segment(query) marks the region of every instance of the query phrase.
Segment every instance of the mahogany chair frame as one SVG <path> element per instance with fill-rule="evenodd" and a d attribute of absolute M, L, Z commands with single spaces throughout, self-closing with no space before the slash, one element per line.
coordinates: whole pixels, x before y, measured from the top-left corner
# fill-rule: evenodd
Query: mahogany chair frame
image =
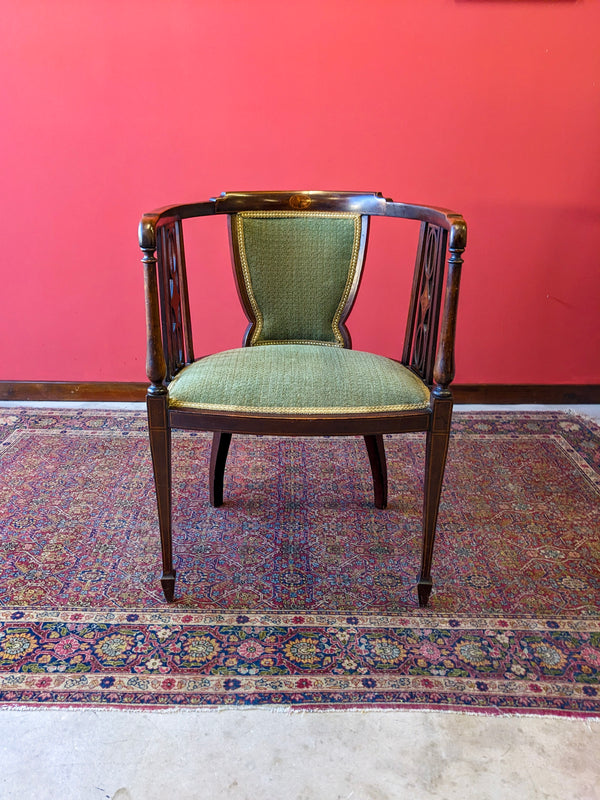
<path fill-rule="evenodd" d="M 393 433 L 426 432 L 426 442 L 421 565 L 417 583 L 419 604 L 426 607 L 432 588 L 431 568 L 436 526 L 451 425 L 453 401 L 450 385 L 454 376 L 454 346 L 462 255 L 466 246 L 466 225 L 462 216 L 446 209 L 394 202 L 375 192 L 229 192 L 205 202 L 167 206 L 143 215 L 138 230 L 144 265 L 147 337 L 147 373 L 150 383 L 147 394 L 148 421 L 161 537 L 163 570 L 161 582 L 166 601 L 173 601 L 176 573 L 173 565 L 171 523 L 171 429 L 176 428 L 213 432 L 209 480 L 211 504 L 218 506 L 223 502 L 223 475 L 232 434 L 264 434 L 282 436 L 364 436 L 374 481 L 375 506 L 382 508 L 387 504 L 387 475 L 383 435 Z M 425 409 L 340 415 L 240 413 L 169 407 L 168 385 L 172 378 L 195 359 L 194 354 L 184 251 L 183 220 L 225 214 L 231 218 L 240 211 L 290 211 L 349 212 L 361 215 L 363 224 L 359 261 L 365 257 L 369 216 L 376 216 L 415 220 L 421 224 L 401 363 L 417 374 L 431 390 L 429 406 Z M 232 243 L 233 258 L 240 298 L 250 322 L 243 343 L 250 341 L 255 320 L 240 278 L 240 256 Z M 339 324 L 345 348 L 352 345 L 345 322 L 354 302 L 360 278 L 360 264 Z"/>

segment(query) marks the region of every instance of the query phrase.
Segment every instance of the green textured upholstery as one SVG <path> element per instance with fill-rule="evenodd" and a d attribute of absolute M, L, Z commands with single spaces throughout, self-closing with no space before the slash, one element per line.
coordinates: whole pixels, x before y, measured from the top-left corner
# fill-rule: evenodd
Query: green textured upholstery
<path fill-rule="evenodd" d="M 429 406 L 429 390 L 414 373 L 391 359 L 360 351 L 318 345 L 280 344 L 268 346 L 239 348 L 208 356 L 184 368 L 169 385 L 169 404 L 171 408 L 189 407 L 207 410 L 301 414 L 318 413 L 344 414 L 423 409 Z"/>
<path fill-rule="evenodd" d="M 343 341 L 339 328 L 339 317 L 346 301 L 355 275 L 361 230 L 361 216 L 353 213 L 326 214 L 315 212 L 243 212 L 235 215 L 231 232 L 238 242 L 245 289 L 256 319 L 256 328 L 249 344 L 253 345 L 280 342 L 320 342 L 343 346 Z"/>

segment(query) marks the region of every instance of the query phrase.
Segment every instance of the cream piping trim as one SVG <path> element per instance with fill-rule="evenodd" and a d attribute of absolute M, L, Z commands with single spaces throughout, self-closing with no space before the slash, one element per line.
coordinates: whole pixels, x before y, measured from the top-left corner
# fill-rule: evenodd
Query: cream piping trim
<path fill-rule="evenodd" d="M 243 234 L 243 218 L 299 218 L 312 217 L 352 219 L 354 223 L 354 234 L 352 254 L 347 279 L 342 296 L 333 318 L 331 327 L 336 341 L 333 346 L 345 346 L 339 326 L 341 314 L 348 298 L 355 277 L 360 247 L 361 221 L 361 215 L 347 212 L 304 212 L 270 211 L 256 212 L 248 211 L 238 213 L 236 219 L 236 225 L 241 263 L 245 286 L 256 321 L 256 327 L 250 343 L 253 346 L 260 343 L 256 341 L 260 335 L 263 327 L 263 318 L 253 293 Z"/>
<path fill-rule="evenodd" d="M 187 403 L 174 399 L 169 401 L 169 407 L 181 409 L 189 408 L 202 409 L 208 411 L 226 411 L 234 413 L 288 414 L 309 415 L 336 414 L 358 414 L 415 410 L 423 410 L 429 407 L 429 399 L 420 403 L 369 407 L 365 406 L 323 407 L 292 407 L 278 406 L 264 407 L 228 405 L 191 402 Z"/>

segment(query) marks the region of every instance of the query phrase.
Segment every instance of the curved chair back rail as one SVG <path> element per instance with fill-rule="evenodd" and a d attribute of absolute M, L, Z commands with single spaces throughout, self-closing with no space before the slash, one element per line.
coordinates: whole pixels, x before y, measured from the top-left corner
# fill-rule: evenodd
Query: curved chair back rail
<path fill-rule="evenodd" d="M 372 192 L 291 191 L 287 192 L 227 192 L 206 202 L 166 206 L 144 215 L 138 229 L 145 270 L 149 431 L 157 496 L 163 559 L 162 585 L 167 600 L 173 600 L 175 579 L 171 538 L 171 428 L 208 430 L 214 432 L 209 480 L 211 502 L 218 507 L 223 501 L 223 478 L 231 434 L 322 435 L 364 435 L 372 471 L 376 506 L 383 509 L 387 502 L 387 474 L 383 434 L 422 431 L 427 433 L 423 517 L 423 545 L 418 587 L 420 605 L 427 604 L 432 585 L 431 560 L 451 422 L 455 330 L 463 250 L 466 246 L 466 225 L 461 215 L 438 207 L 398 203 Z M 402 356 L 398 362 L 374 354 L 354 352 L 346 322 L 356 297 L 366 256 L 370 216 L 421 221 Z M 228 216 L 232 255 L 239 297 L 249 322 L 241 348 L 195 360 L 184 248 L 184 219 L 223 214 Z"/>

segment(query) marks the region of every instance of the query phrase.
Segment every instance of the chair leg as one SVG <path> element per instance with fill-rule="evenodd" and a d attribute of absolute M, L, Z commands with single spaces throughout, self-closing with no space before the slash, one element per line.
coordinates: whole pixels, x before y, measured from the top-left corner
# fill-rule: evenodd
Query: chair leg
<path fill-rule="evenodd" d="M 156 395 L 148 395 L 147 402 L 150 444 L 152 457 L 160 530 L 162 554 L 163 573 L 161 577 L 161 583 L 165 599 L 169 602 L 173 602 L 176 572 L 173 567 L 172 550 L 171 509 L 171 431 L 168 417 L 167 394 Z"/>
<path fill-rule="evenodd" d="M 449 440 L 452 410 L 452 399 L 435 399 L 430 430 L 427 433 L 426 445 L 422 551 L 421 569 L 418 581 L 418 592 L 419 604 L 422 608 L 427 605 L 432 588 L 431 568 L 433 553 L 437 520 Z"/>
<path fill-rule="evenodd" d="M 209 477 L 209 488 L 210 502 L 213 507 L 220 507 L 223 503 L 223 494 L 224 474 L 227 457 L 232 436 L 229 432 L 215 431 L 213 435 L 211 454 Z"/>
<path fill-rule="evenodd" d="M 375 507 L 382 509 L 386 508 L 388 497 L 388 487 L 386 457 L 385 452 L 383 435 L 364 435 L 372 473 L 374 488 L 374 501 Z"/>

